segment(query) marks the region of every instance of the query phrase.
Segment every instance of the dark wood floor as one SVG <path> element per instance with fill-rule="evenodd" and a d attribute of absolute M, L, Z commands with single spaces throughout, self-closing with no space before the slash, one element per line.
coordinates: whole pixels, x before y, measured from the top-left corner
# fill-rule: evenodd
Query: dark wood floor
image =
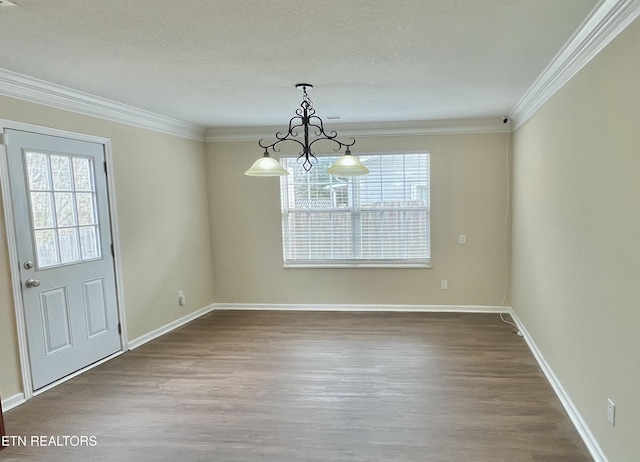
<path fill-rule="evenodd" d="M 482 461 L 592 461 L 591 457 L 522 339 L 494 314 L 288 312 L 215 311 L 184 327 L 110 361 L 5 413 L 5 424 L 8 435 L 37 436 L 93 436 L 96 446 L 10 447 L 0 453 L 0 460 L 95 461 Z"/>

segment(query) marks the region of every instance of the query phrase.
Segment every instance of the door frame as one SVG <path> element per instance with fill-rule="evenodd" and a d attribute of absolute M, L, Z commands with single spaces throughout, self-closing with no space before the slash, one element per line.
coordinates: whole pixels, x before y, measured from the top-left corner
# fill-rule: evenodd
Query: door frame
<path fill-rule="evenodd" d="M 0 180 L 5 219 L 5 229 L 7 240 L 17 332 L 24 398 L 25 401 L 110 359 L 123 353 L 127 350 L 128 341 L 123 290 L 122 263 L 116 210 L 115 185 L 113 177 L 113 160 L 111 146 L 111 140 L 107 138 L 56 129 L 19 122 L 0 119 Z M 26 332 L 26 326 L 22 296 L 22 283 L 19 271 L 19 262 L 17 250 L 17 241 L 9 181 L 8 160 L 5 135 L 5 129 L 12 129 L 26 131 L 40 134 L 91 142 L 103 145 L 106 165 L 107 194 L 109 206 L 110 226 L 113 248 L 117 309 L 121 327 L 120 350 L 104 359 L 88 366 L 34 392 L 32 381 Z"/>

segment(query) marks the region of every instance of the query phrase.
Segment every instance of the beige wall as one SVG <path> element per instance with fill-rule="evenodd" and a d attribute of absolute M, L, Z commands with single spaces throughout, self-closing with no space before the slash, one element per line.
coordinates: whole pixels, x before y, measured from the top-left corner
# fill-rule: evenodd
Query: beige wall
<path fill-rule="evenodd" d="M 20 363 L 17 342 L 17 336 L 12 291 L 8 253 L 6 238 L 4 216 L 2 209 L 2 201 L 0 201 L 0 397 L 5 399 L 21 391 L 22 386 L 20 370 Z"/>
<path fill-rule="evenodd" d="M 358 138 L 353 152 L 429 151 L 431 155 L 431 187 L 432 269 L 283 269 L 280 212 L 279 179 L 246 177 L 242 173 L 262 154 L 256 142 L 207 143 L 210 205 L 216 301 L 225 303 L 340 304 L 501 305 L 508 282 L 505 272 L 505 214 L 507 207 L 507 134 L 496 134 Z M 458 245 L 458 234 L 467 234 L 467 245 Z M 441 279 L 449 280 L 449 290 L 440 290 Z"/>
<path fill-rule="evenodd" d="M 114 164 L 114 175 L 120 238 L 125 302 L 129 341 L 150 332 L 190 313 L 213 303 L 212 277 L 204 143 L 115 123 L 0 96 L 0 119 L 22 122 L 103 137 L 111 139 Z M 5 399 L 22 391 L 5 230 L 4 224 L 0 229 L 0 394 Z M 177 292 L 180 288 L 186 292 L 187 304 L 181 307 L 177 302 Z"/>
<path fill-rule="evenodd" d="M 513 307 L 609 459 L 616 462 L 640 460 L 640 246 L 637 239 L 640 235 L 640 54 L 640 21 L 636 20 L 514 134 Z M 617 406 L 616 427 L 607 422 L 607 398 L 611 398 Z"/>

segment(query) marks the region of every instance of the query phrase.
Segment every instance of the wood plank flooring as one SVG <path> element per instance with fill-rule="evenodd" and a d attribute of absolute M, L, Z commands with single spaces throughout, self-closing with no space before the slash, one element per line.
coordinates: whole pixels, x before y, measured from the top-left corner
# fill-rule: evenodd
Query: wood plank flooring
<path fill-rule="evenodd" d="M 0 453 L 2 461 L 367 461 L 580 462 L 592 459 L 524 342 L 494 314 L 231 311 L 215 311 L 186 326 L 116 358 L 5 413 L 6 433 L 16 436 L 94 436 L 94 446 L 71 446 L 79 440 L 67 439 L 67 446 L 10 446 Z"/>

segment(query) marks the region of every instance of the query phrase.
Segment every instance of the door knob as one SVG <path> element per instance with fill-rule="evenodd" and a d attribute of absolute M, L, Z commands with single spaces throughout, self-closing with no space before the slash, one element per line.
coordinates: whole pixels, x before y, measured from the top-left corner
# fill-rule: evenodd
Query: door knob
<path fill-rule="evenodd" d="M 40 285 L 40 281 L 36 279 L 29 279 L 25 281 L 25 284 L 27 288 L 32 288 L 39 287 Z"/>

